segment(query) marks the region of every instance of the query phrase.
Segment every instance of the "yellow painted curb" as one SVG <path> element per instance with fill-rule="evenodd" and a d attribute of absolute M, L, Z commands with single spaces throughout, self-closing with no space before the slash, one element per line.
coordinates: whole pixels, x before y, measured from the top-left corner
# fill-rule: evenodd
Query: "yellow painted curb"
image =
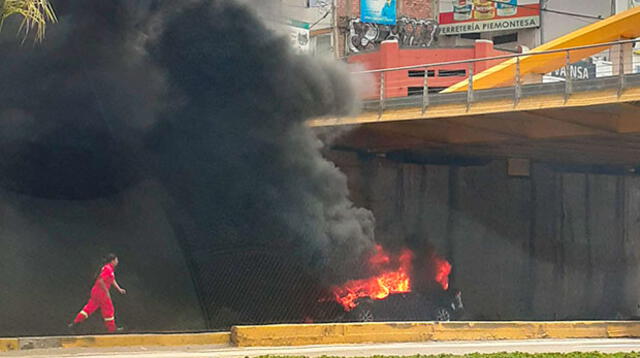
<path fill-rule="evenodd" d="M 19 348 L 19 343 L 17 338 L 0 338 L 0 352 L 5 352 L 9 351 L 18 350 Z"/>
<path fill-rule="evenodd" d="M 62 337 L 0 338 L 0 352 L 41 348 L 90 348 L 148 346 L 174 346 L 232 344 L 239 347 L 262 346 L 290 346 L 332 344 L 381 343 L 402 342 L 441 341 L 504 340 L 516 340 L 554 338 L 625 338 L 640 337 L 640 321 L 578 321 L 574 322 L 432 322 L 309 324 L 255 326 L 233 326 L 230 332 L 187 334 L 141 334 Z"/>
<path fill-rule="evenodd" d="M 230 332 L 218 332 L 216 333 L 174 334 L 131 334 L 115 335 L 52 337 L 28 337 L 9 339 L 0 339 L 0 351 L 62 348 L 94 348 L 117 347 L 146 346 L 178 346 L 201 345 L 230 345 Z"/>
<path fill-rule="evenodd" d="M 221 332 L 219 333 L 178 334 L 155 334 L 121 335 L 88 336 L 70 337 L 64 337 L 60 338 L 60 346 L 63 348 L 75 348 L 114 347 L 139 346 L 174 346 L 203 345 L 230 344 L 230 332 Z"/>
<path fill-rule="evenodd" d="M 254 326 L 241 326 L 233 327 L 231 333 L 231 342 L 238 347 L 261 346 L 288 346 L 332 344 L 381 343 L 401 342 L 469 340 L 512 340 L 554 338 L 558 339 L 569 338 L 607 338 L 640 337 L 640 322 L 629 322 L 584 321 L 580 322 L 428 322 L 392 323 L 323 324 Z"/>

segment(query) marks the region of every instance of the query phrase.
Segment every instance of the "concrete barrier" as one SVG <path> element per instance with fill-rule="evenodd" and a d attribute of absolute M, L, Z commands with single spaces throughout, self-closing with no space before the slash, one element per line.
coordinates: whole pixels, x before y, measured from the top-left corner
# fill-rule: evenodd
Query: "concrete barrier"
<path fill-rule="evenodd" d="M 219 332 L 217 333 L 175 334 L 132 334 L 110 335 L 82 336 L 42 337 L 36 337 L 5 339 L 0 339 L 0 351 L 41 349 L 62 348 L 94 348 L 117 347 L 146 346 L 177 346 L 200 345 L 228 345 L 230 342 L 230 332 Z"/>
<path fill-rule="evenodd" d="M 178 334 L 133 335 L 114 335 L 75 337 L 67 337 L 61 338 L 60 343 L 63 348 L 93 347 L 154 346 L 177 346 L 230 344 L 230 332 L 223 332 L 221 333 Z"/>
<path fill-rule="evenodd" d="M 9 351 L 18 350 L 19 348 L 19 343 L 17 338 L 0 338 L 0 352 L 5 352 Z"/>
<path fill-rule="evenodd" d="M 0 338 L 0 352 L 15 350 L 58 348 L 84 348 L 148 346 L 228 345 L 232 344 L 239 347 L 262 346 L 289 346 L 335 344 L 380 343 L 434 341 L 510 340 L 540 339 L 549 338 L 561 339 L 566 338 L 627 338 L 640 337 L 640 321 L 578 321 L 574 322 L 431 322 L 308 324 L 253 326 L 233 326 L 230 332 L 186 334 L 132 334 L 62 337 Z"/>
<path fill-rule="evenodd" d="M 579 322 L 428 322 L 392 323 L 320 324 L 255 326 L 241 326 L 233 327 L 231 333 L 232 344 L 242 347 L 257 346 L 284 346 L 332 344 L 375 343 L 468 340 L 514 340 L 556 338 L 609 338 L 640 337 L 640 322 L 628 321 L 609 322 L 605 321 L 581 321 Z"/>

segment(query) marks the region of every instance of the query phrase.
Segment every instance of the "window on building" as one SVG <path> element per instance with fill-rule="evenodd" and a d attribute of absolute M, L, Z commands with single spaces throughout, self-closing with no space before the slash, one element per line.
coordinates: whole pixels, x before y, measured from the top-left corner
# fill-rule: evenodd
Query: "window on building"
<path fill-rule="evenodd" d="M 408 77 L 424 77 L 425 73 L 425 71 L 423 70 L 409 70 L 408 73 Z M 428 77 L 434 77 L 435 75 L 435 71 L 433 70 L 428 70 Z"/>
<path fill-rule="evenodd" d="M 466 75 L 466 70 L 464 69 L 454 69 L 452 70 L 439 70 L 439 77 L 465 77 Z"/>
<path fill-rule="evenodd" d="M 423 95 L 423 87 L 421 86 L 419 87 L 408 87 L 408 96 L 419 96 Z M 438 93 L 446 88 L 447 87 L 430 87 L 429 86 L 428 91 L 429 94 Z"/>
<path fill-rule="evenodd" d="M 408 96 L 411 96 L 422 95 L 424 91 L 423 92 L 423 87 L 408 87 Z"/>
<path fill-rule="evenodd" d="M 513 34 L 508 34 L 504 35 L 494 36 L 492 40 L 493 40 L 494 45 L 504 44 L 506 43 L 517 42 L 518 40 L 518 34 L 516 33 L 511 33 Z"/>
<path fill-rule="evenodd" d="M 331 35 L 322 35 L 315 37 L 315 47 L 314 52 L 315 56 L 322 57 L 332 57 L 334 56 L 332 44 Z"/>
<path fill-rule="evenodd" d="M 474 40 L 481 39 L 481 33 L 467 33 L 465 34 L 461 34 L 459 38 L 468 39 Z"/>

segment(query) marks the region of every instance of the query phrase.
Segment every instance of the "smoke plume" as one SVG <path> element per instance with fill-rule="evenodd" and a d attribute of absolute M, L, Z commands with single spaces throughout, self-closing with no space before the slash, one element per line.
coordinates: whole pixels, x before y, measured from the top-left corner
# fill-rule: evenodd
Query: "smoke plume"
<path fill-rule="evenodd" d="M 270 250 L 280 253 L 312 279 L 324 285 L 343 281 L 357 271 L 354 259 L 372 248 L 374 219 L 370 211 L 355 207 L 348 197 L 346 176 L 320 154 L 323 145 L 303 122 L 315 116 L 348 114 L 355 109 L 355 95 L 344 70 L 332 64 L 293 54 L 286 40 L 270 32 L 247 8 L 232 1 L 58 0 L 54 2 L 61 24 L 50 25 L 44 44 L 20 46 L 9 23 L 0 35 L 0 173 L 0 184 L 6 189 L 40 198 L 56 200 L 94 199 L 113 195 L 144 179 L 158 181 L 168 192 L 175 221 L 182 229 L 184 243 L 200 277 L 217 253 L 227 250 Z M 211 286 L 210 292 L 228 288 Z"/>

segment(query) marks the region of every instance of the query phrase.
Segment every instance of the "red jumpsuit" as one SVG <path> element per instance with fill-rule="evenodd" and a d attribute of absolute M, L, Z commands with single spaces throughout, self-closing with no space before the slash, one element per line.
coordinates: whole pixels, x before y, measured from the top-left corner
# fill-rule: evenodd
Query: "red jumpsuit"
<path fill-rule="evenodd" d="M 80 312 L 79 312 L 74 321 L 75 324 L 82 322 L 86 319 L 99 308 L 100 308 L 105 324 L 109 332 L 114 332 L 116 329 L 113 304 L 108 292 L 115 279 L 114 268 L 112 264 L 108 263 L 102 267 L 101 271 L 91 291 L 91 295 L 89 301 Z M 102 280 L 106 288 L 106 291 L 98 281 Z"/>

